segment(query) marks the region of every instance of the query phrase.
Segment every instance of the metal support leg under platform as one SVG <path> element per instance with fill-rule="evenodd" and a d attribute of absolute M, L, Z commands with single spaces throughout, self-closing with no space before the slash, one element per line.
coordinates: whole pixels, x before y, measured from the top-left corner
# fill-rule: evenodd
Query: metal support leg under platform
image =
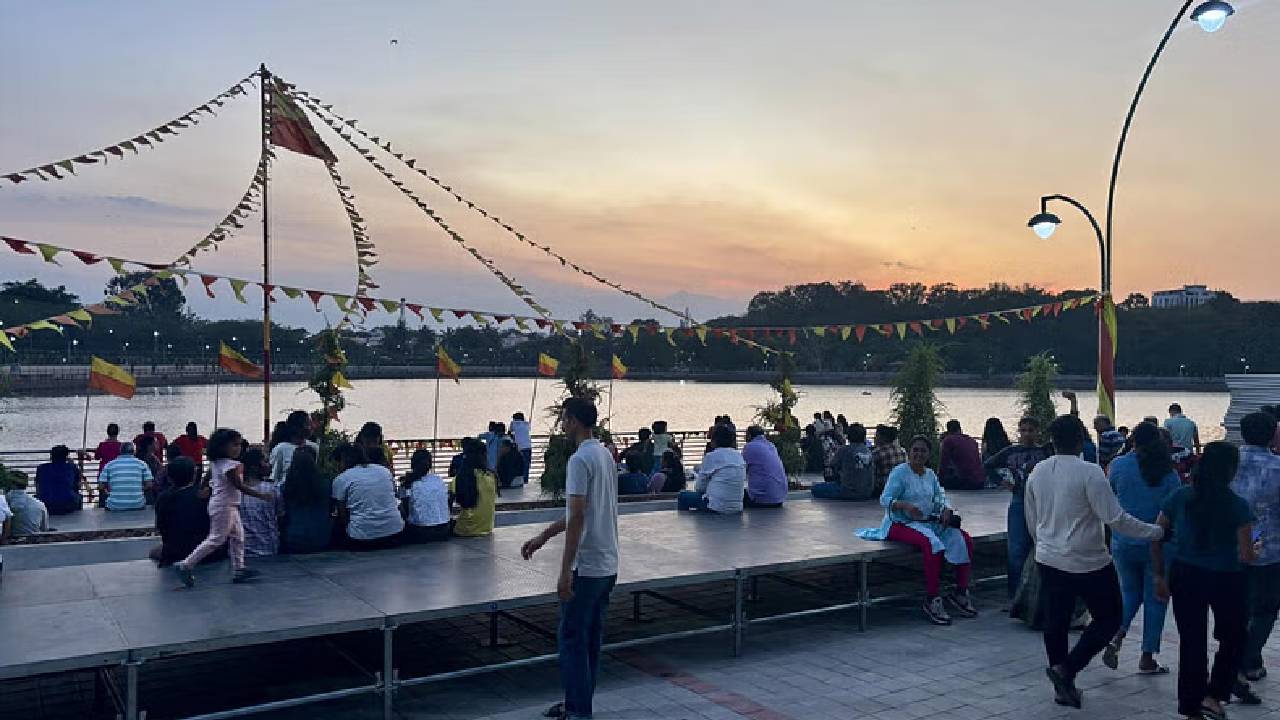
<path fill-rule="evenodd" d="M 140 720 L 138 708 L 138 675 L 141 662 L 130 660 L 125 663 L 126 677 L 125 704 L 125 720 Z"/>
<path fill-rule="evenodd" d="M 869 561 L 864 558 L 859 560 L 858 566 L 859 584 L 859 616 L 858 625 L 859 631 L 865 632 L 867 625 L 869 599 L 868 580 L 868 569 Z"/>
<path fill-rule="evenodd" d="M 741 570 L 736 570 L 734 581 L 734 605 L 732 622 L 733 632 L 733 655 L 738 658 L 741 654 L 746 621 L 744 598 L 747 583 L 747 579 Z"/>
<path fill-rule="evenodd" d="M 394 695 L 399 683 L 398 672 L 394 666 L 394 656 L 393 635 L 395 626 L 389 622 L 383 629 L 382 633 L 383 639 L 383 661 L 380 682 L 380 691 L 382 695 L 383 720 L 393 720 Z"/>

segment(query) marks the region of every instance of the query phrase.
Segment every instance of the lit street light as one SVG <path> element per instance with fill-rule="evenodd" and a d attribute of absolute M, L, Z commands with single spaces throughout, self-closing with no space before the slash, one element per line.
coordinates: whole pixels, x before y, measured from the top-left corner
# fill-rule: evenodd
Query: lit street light
<path fill-rule="evenodd" d="M 1099 246 L 1101 271 L 1101 291 L 1099 320 L 1098 387 L 1099 411 L 1115 422 L 1115 370 L 1117 327 L 1114 302 L 1112 298 L 1113 222 L 1115 192 L 1123 153 L 1137 107 L 1153 71 L 1173 33 L 1195 0 L 1185 0 L 1162 37 L 1141 78 L 1126 115 L 1113 159 L 1108 190 L 1104 231 L 1090 211 L 1081 203 L 1066 195 L 1046 195 L 1041 198 L 1040 212 L 1028 220 L 1028 225 L 1040 239 L 1049 239 L 1062 223 L 1061 218 L 1047 210 L 1049 201 L 1060 201 L 1072 205 L 1087 218 L 1094 231 Z M 1211 0 L 1199 4 L 1189 17 L 1210 34 L 1220 29 L 1235 10 L 1230 4 L 1221 0 Z"/>

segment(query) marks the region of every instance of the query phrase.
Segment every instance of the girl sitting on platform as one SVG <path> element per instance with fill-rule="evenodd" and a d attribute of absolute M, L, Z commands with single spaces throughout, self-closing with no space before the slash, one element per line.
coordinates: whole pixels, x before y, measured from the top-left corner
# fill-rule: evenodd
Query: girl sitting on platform
<path fill-rule="evenodd" d="M 948 626 L 951 622 L 939 592 L 943 558 L 955 566 L 956 590 L 946 598 L 954 613 L 964 617 L 975 617 L 977 613 L 968 593 L 973 543 L 968 534 L 959 528 L 959 523 L 933 470 L 928 467 L 933 451 L 932 441 L 923 435 L 914 437 L 909 445 L 908 462 L 898 465 L 890 474 L 879 502 L 887 511 L 881 527 L 858 530 L 857 535 L 866 540 L 888 540 L 913 546 L 922 552 L 927 597 L 923 609 L 926 617 L 935 624 Z"/>

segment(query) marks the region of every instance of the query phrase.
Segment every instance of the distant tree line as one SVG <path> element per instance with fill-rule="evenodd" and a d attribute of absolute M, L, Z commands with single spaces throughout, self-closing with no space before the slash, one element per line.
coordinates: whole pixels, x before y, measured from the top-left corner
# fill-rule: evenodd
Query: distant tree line
<path fill-rule="evenodd" d="M 1230 373 L 1280 371 L 1280 302 L 1241 302 L 1222 292 L 1213 302 L 1194 308 L 1154 309 L 1143 295 L 1131 294 L 1118 308 L 1120 333 L 1119 374 L 1162 376 L 1219 376 Z M 754 295 L 744 313 L 705 321 L 712 326 L 817 326 L 935 319 L 1045 303 L 1082 295 L 1090 290 L 1052 292 L 1035 286 L 998 284 L 966 289 L 950 284 L 897 283 L 880 290 L 854 282 L 800 284 Z M 16 343 L 19 363 L 82 363 L 89 354 L 135 363 L 207 363 L 215 361 L 219 341 L 231 342 L 253 360 L 261 353 L 261 323 L 253 320 L 207 320 L 190 312 L 175 279 L 169 279 L 154 287 L 142 304 L 112 316 L 96 317 L 91 329 L 68 328 L 62 335 L 40 331 Z M 569 346 L 565 338 L 523 333 L 508 327 L 460 327 L 441 330 L 421 324 L 413 315 L 386 323 L 387 316 L 378 312 L 342 335 L 351 364 L 434 364 L 435 345 L 440 341 L 464 365 L 534 367 L 540 351 L 563 357 Z M 985 374 L 1020 373 L 1031 356 L 1046 352 L 1065 374 L 1091 374 L 1096 366 L 1096 319 L 1091 306 L 1056 317 L 1003 323 L 993 321 L 985 332 L 972 323 L 952 336 L 945 329 L 926 333 L 949 371 Z M 629 334 L 604 340 L 589 335 L 581 341 L 601 373 L 607 372 L 609 355 L 616 353 L 631 369 L 714 370 L 776 369 L 776 361 L 744 346 L 709 337 L 706 345 L 677 332 L 674 347 L 663 333 L 641 330 L 634 343 Z M 821 337 L 799 332 L 794 345 L 775 337 L 768 343 L 794 352 L 797 371 L 885 371 L 899 367 L 913 343 L 868 331 L 862 343 L 830 332 Z M 63 286 L 51 288 L 29 279 L 0 284 L 0 325 L 13 325 L 65 312 L 83 302 Z M 311 363 L 314 335 L 304 329 L 275 325 L 272 334 L 278 362 Z M 580 318 L 587 321 L 674 323 L 670 318 L 606 318 L 587 310 Z M 114 277 L 106 289 L 113 292 L 144 279 L 144 275 Z"/>

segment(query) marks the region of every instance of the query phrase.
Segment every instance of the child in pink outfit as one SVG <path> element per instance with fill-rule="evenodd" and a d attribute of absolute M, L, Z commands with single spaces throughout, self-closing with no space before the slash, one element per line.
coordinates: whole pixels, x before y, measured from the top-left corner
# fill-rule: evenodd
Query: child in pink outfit
<path fill-rule="evenodd" d="M 247 486 L 244 482 L 242 465 L 238 460 L 242 447 L 242 436 L 238 431 L 223 428 L 215 431 L 208 441 L 209 477 L 211 496 L 208 508 L 210 519 L 209 536 L 185 559 L 175 564 L 175 569 L 184 585 L 191 588 L 195 581 L 192 568 L 223 545 L 228 544 L 233 568 L 233 582 L 240 583 L 252 579 L 257 573 L 245 567 L 244 534 L 240 516 L 240 504 L 244 493 L 270 502 L 274 496 L 270 493 L 263 493 Z"/>

